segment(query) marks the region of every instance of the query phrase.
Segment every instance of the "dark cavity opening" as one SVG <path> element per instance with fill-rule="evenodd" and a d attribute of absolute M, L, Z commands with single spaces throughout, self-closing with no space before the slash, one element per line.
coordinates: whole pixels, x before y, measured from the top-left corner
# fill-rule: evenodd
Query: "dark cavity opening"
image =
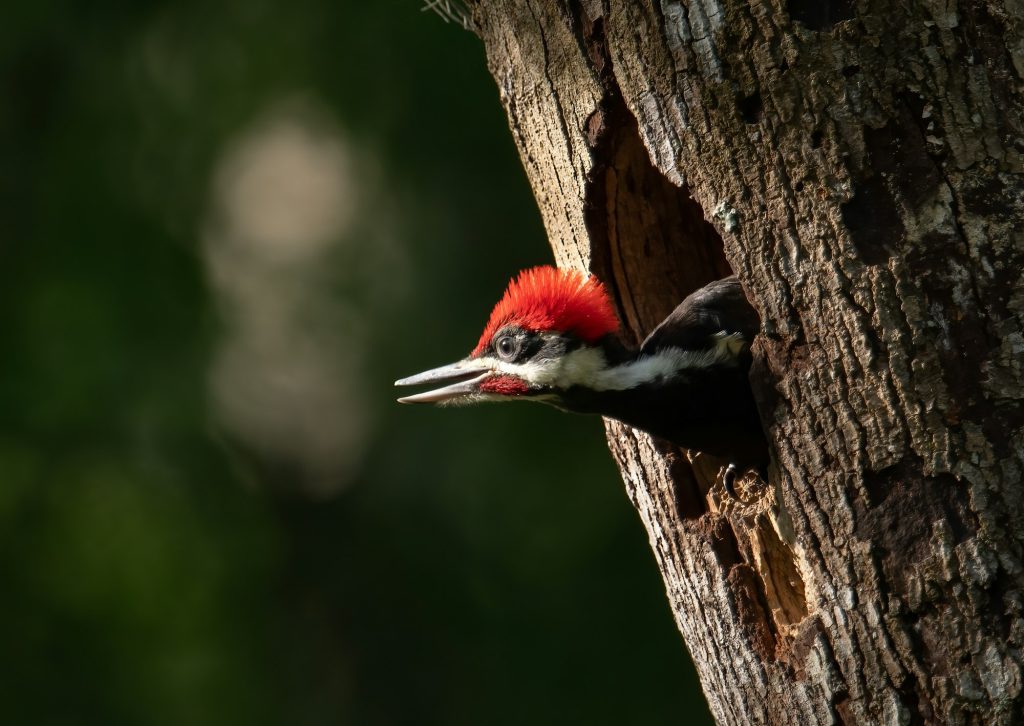
<path fill-rule="evenodd" d="M 744 122 L 748 124 L 755 124 L 759 122 L 761 115 L 762 106 L 760 94 L 756 92 L 737 101 L 737 107 L 740 115 Z"/>
<path fill-rule="evenodd" d="M 654 166 L 641 139 L 635 118 L 630 114 L 622 98 L 616 95 L 606 100 L 604 111 L 604 133 L 596 139 L 593 151 L 597 163 L 588 182 L 586 205 L 587 224 L 592 240 L 593 270 L 617 297 L 625 326 L 637 343 L 672 311 L 686 295 L 712 281 L 731 275 L 732 271 L 725 257 L 722 239 L 686 186 L 677 186 Z"/>
<path fill-rule="evenodd" d="M 688 294 L 710 282 L 733 274 L 724 254 L 724 242 L 686 186 L 677 186 L 654 166 L 641 139 L 637 123 L 618 94 L 610 93 L 603 104 L 603 132 L 591 141 L 595 164 L 587 184 L 585 211 L 592 252 L 591 269 L 606 284 L 622 317 L 624 343 L 638 345 Z M 729 462 L 712 462 L 710 457 L 700 457 L 706 464 L 698 475 L 681 451 L 672 456 L 675 505 L 680 518 L 697 519 L 708 511 L 704 495 L 715 480 L 717 470 Z"/>
<path fill-rule="evenodd" d="M 852 19 L 855 15 L 853 0 L 789 0 L 787 7 L 790 16 L 793 20 L 802 24 L 810 30 L 817 31 L 826 31 L 839 22 Z"/>

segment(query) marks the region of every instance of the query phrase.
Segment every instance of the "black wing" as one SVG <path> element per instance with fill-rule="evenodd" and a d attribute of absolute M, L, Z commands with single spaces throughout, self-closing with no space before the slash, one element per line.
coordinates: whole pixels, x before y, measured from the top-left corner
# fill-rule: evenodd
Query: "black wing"
<path fill-rule="evenodd" d="M 713 347 L 716 343 L 715 335 L 723 331 L 727 334 L 739 334 L 749 347 L 760 326 L 759 317 L 746 298 L 740 283 L 734 275 L 711 283 L 687 296 L 668 317 L 651 332 L 641 345 L 641 354 L 649 354 L 666 347 L 699 350 Z"/>

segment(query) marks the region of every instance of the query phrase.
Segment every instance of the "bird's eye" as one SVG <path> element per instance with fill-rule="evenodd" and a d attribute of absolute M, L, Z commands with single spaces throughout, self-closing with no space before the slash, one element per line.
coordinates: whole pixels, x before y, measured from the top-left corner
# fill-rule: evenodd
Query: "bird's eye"
<path fill-rule="evenodd" d="M 516 355 L 518 348 L 516 341 L 512 336 L 504 336 L 495 341 L 495 349 L 499 357 L 505 360 L 509 360 Z"/>

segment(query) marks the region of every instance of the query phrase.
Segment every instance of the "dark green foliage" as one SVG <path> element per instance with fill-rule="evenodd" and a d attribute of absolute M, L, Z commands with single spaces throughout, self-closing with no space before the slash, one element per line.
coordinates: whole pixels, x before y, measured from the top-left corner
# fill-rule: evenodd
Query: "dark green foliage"
<path fill-rule="evenodd" d="M 511 272 L 551 257 L 477 41 L 409 2 L 55 2 L 6 7 L 0 32 L 0 601 L 4 656 L 0 661 L 0 710 L 4 724 L 459 724 L 703 722 L 707 718 L 642 531 L 604 446 L 599 422 L 532 407 L 443 411 L 394 405 L 393 379 L 465 354 Z M 358 456 L 327 495 L 309 496 L 301 467 L 224 427 L 212 403 L 209 373 L 227 326 L 204 255 L 216 166 L 233 142 L 276 104 L 295 95 L 311 101 L 374 172 L 348 243 L 332 253 L 322 279 L 329 300 L 365 314 L 357 388 L 369 406 Z M 398 283 L 389 277 L 390 263 L 363 264 L 383 225 L 396 246 Z"/>

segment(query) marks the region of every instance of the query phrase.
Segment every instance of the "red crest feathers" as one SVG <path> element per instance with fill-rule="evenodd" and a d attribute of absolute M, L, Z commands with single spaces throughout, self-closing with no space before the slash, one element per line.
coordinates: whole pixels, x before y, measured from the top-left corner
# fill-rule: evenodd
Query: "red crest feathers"
<path fill-rule="evenodd" d="M 510 325 L 533 331 L 554 331 L 572 334 L 589 343 L 595 342 L 605 335 L 616 331 L 620 325 L 610 299 L 601 282 L 586 273 L 576 270 L 562 270 L 549 266 L 542 266 L 523 271 L 511 281 L 503 296 L 494 309 L 473 354 L 479 354 L 485 349 L 497 331 Z"/>

